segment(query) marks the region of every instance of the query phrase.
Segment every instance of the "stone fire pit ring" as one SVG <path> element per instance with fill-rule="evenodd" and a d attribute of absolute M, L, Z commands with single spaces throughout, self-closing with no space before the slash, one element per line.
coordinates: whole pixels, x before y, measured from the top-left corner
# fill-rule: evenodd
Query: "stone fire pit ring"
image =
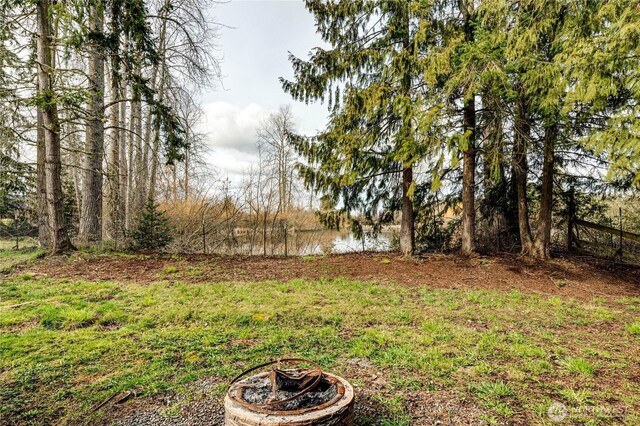
<path fill-rule="evenodd" d="M 353 388 L 344 378 L 321 371 L 319 366 L 311 361 L 300 359 L 283 359 L 258 366 L 246 371 L 234 379 L 225 397 L 225 426 L 351 426 L 353 421 L 353 411 L 354 393 Z M 300 369 L 280 370 L 280 364 L 305 363 L 316 367 L 309 370 Z M 244 375 L 270 365 L 278 366 L 270 371 L 255 374 L 241 380 Z M 265 398 L 265 392 L 270 394 L 273 387 L 273 395 Z"/>

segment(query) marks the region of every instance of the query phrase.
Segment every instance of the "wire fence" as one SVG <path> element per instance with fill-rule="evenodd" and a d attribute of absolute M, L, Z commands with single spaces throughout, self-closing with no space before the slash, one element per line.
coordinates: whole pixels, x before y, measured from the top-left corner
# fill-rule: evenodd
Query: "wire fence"
<path fill-rule="evenodd" d="M 0 250 L 19 250 L 37 247 L 39 246 L 38 239 L 38 228 L 25 221 L 15 220 L 0 222 Z"/>
<path fill-rule="evenodd" d="M 571 249 L 601 257 L 626 263 L 640 264 L 640 235 L 623 229 L 622 211 L 620 209 L 619 220 L 619 224 L 617 228 L 580 219 L 573 217 L 569 219 L 568 240 L 568 246 Z"/>

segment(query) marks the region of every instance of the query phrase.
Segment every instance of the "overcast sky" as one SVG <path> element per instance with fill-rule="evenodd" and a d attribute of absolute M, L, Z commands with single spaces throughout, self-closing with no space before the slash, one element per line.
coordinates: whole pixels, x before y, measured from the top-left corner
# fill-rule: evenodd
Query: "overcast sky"
<path fill-rule="evenodd" d="M 291 64 L 288 60 L 288 51 L 299 57 L 306 58 L 310 49 L 322 45 L 321 41 L 315 30 L 313 16 L 305 9 L 303 0 L 233 0 L 229 3 L 219 4 L 210 12 L 216 21 L 227 26 L 220 29 L 219 46 L 222 59 L 223 86 L 201 95 L 206 116 L 203 128 L 212 151 L 208 158 L 210 162 L 218 171 L 222 177 L 228 176 L 234 186 L 240 182 L 242 174 L 256 158 L 256 125 L 270 113 L 278 109 L 280 105 L 290 104 L 293 110 L 297 131 L 306 134 L 312 134 L 324 127 L 327 115 L 326 105 L 318 104 L 307 105 L 292 100 L 281 88 L 278 77 L 292 78 Z"/>

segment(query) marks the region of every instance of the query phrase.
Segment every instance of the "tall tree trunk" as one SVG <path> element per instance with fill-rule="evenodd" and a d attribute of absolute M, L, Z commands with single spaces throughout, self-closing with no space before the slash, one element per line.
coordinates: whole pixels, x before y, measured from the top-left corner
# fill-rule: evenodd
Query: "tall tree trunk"
<path fill-rule="evenodd" d="M 127 123 L 126 119 L 127 115 L 127 102 L 123 100 L 127 99 L 127 89 L 125 84 L 120 90 L 120 94 L 122 101 L 120 104 L 120 116 L 118 123 L 120 131 L 119 136 L 119 157 L 120 161 L 119 174 L 119 197 L 118 195 L 119 224 L 118 235 L 123 235 L 127 227 L 127 212 L 129 184 L 129 164 L 127 156 Z"/>
<path fill-rule="evenodd" d="M 553 183 L 555 156 L 554 150 L 557 133 L 557 125 L 553 124 L 545 128 L 544 145 L 543 151 L 544 151 L 542 184 L 540 208 L 538 218 L 538 227 L 533 247 L 533 253 L 535 257 L 542 259 L 546 259 L 550 257 L 550 248 L 552 221 Z"/>
<path fill-rule="evenodd" d="M 45 154 L 45 171 L 47 202 L 49 221 L 51 254 L 59 254 L 71 250 L 72 246 L 64 225 L 64 209 L 62 188 L 61 167 L 60 126 L 53 85 L 52 76 L 55 65 L 53 52 L 50 19 L 50 0 L 40 0 L 37 4 L 37 48 L 39 101 L 42 107 L 42 126 L 44 130 Z"/>
<path fill-rule="evenodd" d="M 518 86 L 519 96 L 516 102 L 516 116 L 514 126 L 513 176 L 515 182 L 518 213 L 518 223 L 521 247 L 522 254 L 530 254 L 533 248 L 533 244 L 530 227 L 527 194 L 527 184 L 528 166 L 527 159 L 528 145 L 530 137 L 530 123 L 528 115 L 528 107 L 524 92 L 521 86 Z"/>
<path fill-rule="evenodd" d="M 133 197 L 133 221 L 137 220 L 146 200 L 146 191 L 148 183 L 144 180 L 146 174 L 144 170 L 147 166 L 144 162 L 144 151 L 142 133 L 142 102 L 139 98 L 132 105 L 133 110 L 132 113 L 134 140 L 134 159 L 135 175 Z"/>
<path fill-rule="evenodd" d="M 463 152 L 463 177 L 462 200 L 463 207 L 461 253 L 468 255 L 475 251 L 476 224 L 475 199 L 475 183 L 476 161 L 477 152 L 476 149 L 476 121 L 475 98 L 475 94 L 467 94 L 463 107 L 463 131 L 466 138 L 466 146 Z M 474 41 L 473 29 L 471 21 L 471 17 L 473 12 L 473 2 L 461 2 L 461 7 L 464 18 L 464 24 L 465 42 L 470 43 Z"/>
<path fill-rule="evenodd" d="M 263 256 L 267 256 L 267 210 L 269 209 L 265 209 L 263 220 Z"/>
<path fill-rule="evenodd" d="M 137 139 L 136 132 L 136 105 L 140 100 L 133 100 L 129 102 L 129 108 L 127 148 L 128 161 L 127 182 L 127 193 L 125 213 L 125 226 L 126 230 L 130 230 L 135 222 L 136 208 L 135 210 L 136 172 L 136 164 L 135 159 Z M 133 89 L 130 89 L 132 97 L 135 99 L 137 95 L 135 94 Z"/>
<path fill-rule="evenodd" d="M 142 152 L 140 175 L 139 179 L 140 185 L 139 199 L 138 203 L 142 209 L 147 200 L 149 189 L 149 160 L 151 145 L 147 136 L 143 134 L 143 112 L 142 105 L 141 103 L 140 118 L 140 131 L 142 136 L 141 140 Z M 151 112 L 151 106 L 148 104 L 146 110 L 149 111 L 145 118 L 152 119 Z"/>
<path fill-rule="evenodd" d="M 464 107 L 464 129 L 467 136 L 467 146 L 463 153 L 463 174 L 462 203 L 463 207 L 462 230 L 462 238 L 461 253 L 468 255 L 475 251 L 476 220 L 475 203 L 475 183 L 476 161 L 477 152 L 475 144 L 475 124 L 476 118 L 475 111 L 474 98 L 465 102 Z"/>
<path fill-rule="evenodd" d="M 189 198 L 189 178 L 190 156 L 190 148 L 185 149 L 184 164 L 184 201 L 187 202 Z M 188 133 L 189 131 L 187 127 L 185 135 L 188 141 Z"/>
<path fill-rule="evenodd" d="M 104 146 L 104 127 L 102 119 L 104 114 L 104 63 L 103 48 L 97 40 L 91 40 L 89 49 L 88 71 L 90 100 L 86 130 L 82 211 L 80 216 L 79 239 L 85 243 L 102 241 L 102 195 L 103 173 L 102 169 Z M 94 1 L 89 4 L 89 31 L 94 34 L 102 34 L 104 29 L 104 6 L 102 1 Z"/>
<path fill-rule="evenodd" d="M 279 196 L 278 205 L 278 211 L 282 212 L 286 212 L 288 208 L 287 203 L 287 172 L 286 168 L 285 147 L 284 135 L 281 135 L 280 145 L 278 148 L 278 157 L 279 155 L 278 164 L 278 198 Z"/>
<path fill-rule="evenodd" d="M 134 129 L 132 113 L 133 109 L 133 101 L 128 101 L 129 106 L 127 111 L 128 115 L 126 123 L 127 127 L 127 171 L 126 176 L 127 182 L 126 189 L 125 212 L 125 229 L 130 231 L 132 222 L 131 218 L 132 214 L 132 195 L 133 189 L 134 169 L 133 165 L 135 136 L 134 135 Z"/>
<path fill-rule="evenodd" d="M 120 100 L 118 83 L 114 77 L 119 73 L 117 61 L 113 61 L 112 77 L 110 80 L 110 101 L 112 104 L 109 114 L 110 140 L 109 152 L 107 166 L 107 181 L 108 185 L 107 194 L 107 214 L 104 221 L 103 232 L 105 238 L 115 241 L 120 240 L 118 232 L 121 228 L 120 221 L 121 221 L 120 212 L 120 141 Z"/>
<path fill-rule="evenodd" d="M 557 116 L 550 123 L 546 122 L 545 127 L 543 153 L 543 165 L 541 195 L 540 205 L 536 235 L 533 245 L 533 250 L 532 254 L 539 259 L 548 259 L 550 256 L 550 250 L 552 219 L 553 189 L 553 184 L 555 161 L 555 144 L 558 132 Z M 549 34 L 548 44 L 549 48 L 546 52 L 551 56 L 547 59 L 553 62 L 553 44 L 556 36 L 556 32 L 559 28 L 557 22 Z"/>
<path fill-rule="evenodd" d="M 160 62 L 157 66 L 154 66 L 152 73 L 152 83 L 156 86 L 157 77 L 160 73 L 157 97 L 159 102 L 163 102 L 167 76 L 166 73 L 166 43 L 167 17 L 170 10 L 170 0 L 165 0 L 160 14 L 162 21 L 159 36 L 158 44 L 159 48 Z M 160 124 L 157 120 L 153 130 L 153 142 L 151 150 L 150 176 L 149 183 L 148 196 L 149 200 L 154 201 L 157 182 L 157 177 L 159 161 L 160 134 Z M 148 138 L 150 138 L 151 124 L 151 117 L 149 116 L 147 122 L 147 130 L 149 133 Z"/>
<path fill-rule="evenodd" d="M 128 158 L 127 191 L 125 223 L 126 230 L 131 230 L 138 219 L 138 216 L 144 203 L 144 190 L 146 187 L 146 182 L 141 182 L 141 169 L 144 167 L 142 163 L 142 136 L 141 132 L 142 128 L 141 118 L 142 110 L 141 93 L 134 85 L 130 85 L 130 95 L 131 99 L 129 112 L 128 135 Z M 134 74 L 141 75 L 140 55 L 134 68 Z"/>
<path fill-rule="evenodd" d="M 400 237 L 400 248 L 403 255 L 408 256 L 412 255 L 414 251 L 415 240 L 414 225 L 414 211 L 412 195 L 410 194 L 413 181 L 413 168 L 410 166 L 403 168 L 402 187 L 402 211 Z"/>
<path fill-rule="evenodd" d="M 38 227 L 39 247 L 48 249 L 50 240 L 49 237 L 49 228 L 47 206 L 46 177 L 45 164 L 46 153 L 45 138 L 43 123 L 43 112 L 41 107 L 37 107 L 37 159 L 36 163 L 37 181 L 38 222 Z M 37 92 L 40 92 L 39 87 Z"/>
<path fill-rule="evenodd" d="M 149 183 L 148 199 L 155 202 L 155 194 L 156 190 L 159 161 L 160 137 L 160 125 L 159 120 L 157 120 L 153 132 L 153 142 L 151 152 L 151 163 L 150 165 L 151 169 Z M 161 103 L 164 97 L 166 72 L 164 64 L 165 60 L 163 55 L 161 61 L 162 71 L 159 84 L 158 99 Z"/>
<path fill-rule="evenodd" d="M 178 185 L 177 170 L 177 166 L 175 163 L 171 165 L 170 164 L 172 183 L 172 198 L 173 202 L 177 202 L 178 200 Z"/>
<path fill-rule="evenodd" d="M 82 211 L 83 198 L 82 193 L 82 179 L 81 175 L 83 172 L 81 162 L 82 162 L 81 153 L 81 149 L 74 146 L 71 153 L 70 151 L 66 157 L 67 164 L 71 168 L 70 177 L 72 179 L 76 210 L 77 214 Z"/>
<path fill-rule="evenodd" d="M 403 163 L 402 186 L 402 212 L 400 236 L 400 249 L 404 256 L 414 255 L 415 244 L 414 208 L 413 201 L 413 164 L 406 162 Z M 402 10 L 403 15 L 402 23 L 405 33 L 403 40 L 403 49 L 406 55 L 413 54 L 410 39 L 410 17 L 409 4 L 404 2 Z M 410 63 L 407 59 L 404 74 L 402 80 L 402 91 L 404 97 L 411 97 L 412 78 Z M 400 134 L 401 138 L 401 143 L 406 144 L 410 143 L 413 136 L 411 119 L 408 117 L 403 117 L 402 129 Z"/>

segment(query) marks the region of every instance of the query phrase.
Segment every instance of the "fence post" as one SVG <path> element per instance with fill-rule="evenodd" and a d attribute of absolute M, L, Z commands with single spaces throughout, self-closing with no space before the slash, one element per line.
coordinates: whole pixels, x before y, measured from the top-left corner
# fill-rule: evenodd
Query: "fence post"
<path fill-rule="evenodd" d="M 16 241 L 16 250 L 20 250 L 20 231 L 18 219 L 18 212 L 17 209 L 14 213 L 14 225 Z"/>
<path fill-rule="evenodd" d="M 609 233 L 610 245 L 613 251 L 614 249 L 615 251 L 614 236 L 614 235 Z M 609 227 L 613 229 L 613 222 L 612 218 L 609 218 Z"/>
<path fill-rule="evenodd" d="M 267 256 L 267 211 L 266 209 L 263 215 L 263 256 Z"/>
<path fill-rule="evenodd" d="M 286 258 L 288 255 L 288 223 L 287 219 L 284 219 L 284 254 Z"/>
<path fill-rule="evenodd" d="M 623 208 L 619 207 L 619 254 L 621 261 L 623 257 L 623 228 L 622 213 L 622 209 Z"/>
<path fill-rule="evenodd" d="M 205 254 L 207 253 L 206 238 L 205 218 L 205 214 L 203 210 L 202 219 L 202 237 L 203 249 L 203 253 Z"/>
<path fill-rule="evenodd" d="M 574 246 L 574 233 L 573 231 L 576 211 L 575 200 L 575 187 L 571 186 L 569 195 L 568 212 L 568 224 L 567 247 L 570 252 Z"/>

